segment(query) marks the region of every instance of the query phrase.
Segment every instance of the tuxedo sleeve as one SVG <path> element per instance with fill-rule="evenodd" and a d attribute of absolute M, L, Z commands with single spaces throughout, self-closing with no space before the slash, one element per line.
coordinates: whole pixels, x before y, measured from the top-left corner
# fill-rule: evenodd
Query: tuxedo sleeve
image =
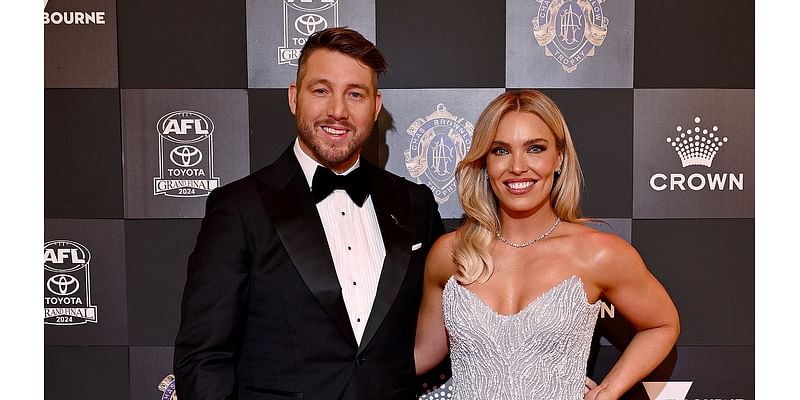
<path fill-rule="evenodd" d="M 419 194 L 413 198 L 422 199 L 415 206 L 419 210 L 424 210 L 423 226 L 425 226 L 428 233 L 428 244 L 425 246 L 428 250 L 438 238 L 445 233 L 446 229 L 444 225 L 438 209 L 438 203 L 436 202 L 431 189 L 424 185 L 417 184 L 415 187 Z"/>
<path fill-rule="evenodd" d="M 246 313 L 249 267 L 252 258 L 249 250 L 241 211 L 237 203 L 235 193 L 223 187 L 212 192 L 207 199 L 205 216 L 202 222 L 195 247 L 189 258 L 181 308 L 181 321 L 175 345 L 174 362 L 177 390 L 182 399 L 197 400 L 219 400 L 235 398 L 236 367 Z"/>

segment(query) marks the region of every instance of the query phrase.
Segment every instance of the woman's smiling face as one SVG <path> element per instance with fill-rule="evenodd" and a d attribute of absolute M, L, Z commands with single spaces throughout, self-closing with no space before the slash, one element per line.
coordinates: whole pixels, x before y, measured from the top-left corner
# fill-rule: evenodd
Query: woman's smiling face
<path fill-rule="evenodd" d="M 540 117 L 533 113 L 512 111 L 506 114 L 500 119 L 497 130 L 489 152 L 486 156 L 486 167 L 489 181 L 498 201 L 501 212 L 510 216 L 523 217 L 531 214 L 545 206 L 550 207 L 550 195 L 554 180 L 554 174 L 561 164 L 562 154 L 558 151 L 554 134 Z"/>

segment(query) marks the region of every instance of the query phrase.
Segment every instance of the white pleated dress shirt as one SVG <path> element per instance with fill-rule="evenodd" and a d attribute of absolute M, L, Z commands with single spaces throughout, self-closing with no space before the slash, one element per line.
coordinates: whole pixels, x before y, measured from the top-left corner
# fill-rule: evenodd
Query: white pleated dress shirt
<path fill-rule="evenodd" d="M 358 207 L 344 190 L 334 190 L 329 196 L 316 204 L 326 236 L 350 321 L 356 339 L 359 345 L 373 305 L 382 268 L 386 253 L 371 196 L 368 196 L 362 207 Z M 303 152 L 297 139 L 294 145 L 294 151 L 310 188 L 312 184 L 315 171 L 319 163 Z M 360 166 L 360 160 L 342 174 L 345 175 Z"/>

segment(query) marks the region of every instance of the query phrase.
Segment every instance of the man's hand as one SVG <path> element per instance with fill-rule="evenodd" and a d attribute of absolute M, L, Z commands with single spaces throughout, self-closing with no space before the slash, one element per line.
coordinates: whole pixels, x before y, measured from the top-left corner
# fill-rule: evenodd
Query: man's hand
<path fill-rule="evenodd" d="M 605 387 L 600 386 L 595 382 L 587 376 L 585 379 L 584 400 L 616 400 L 606 389 Z"/>
<path fill-rule="evenodd" d="M 586 398 L 586 396 L 590 391 L 598 386 L 597 383 L 587 376 L 585 379 L 584 398 Z"/>

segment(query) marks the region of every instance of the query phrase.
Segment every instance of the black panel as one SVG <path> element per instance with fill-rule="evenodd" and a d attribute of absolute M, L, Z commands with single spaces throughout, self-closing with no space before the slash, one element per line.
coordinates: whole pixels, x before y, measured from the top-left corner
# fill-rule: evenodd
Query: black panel
<path fill-rule="evenodd" d="M 444 222 L 446 232 L 450 232 L 455 231 L 459 227 L 463 225 L 464 220 L 462 219 L 443 219 L 443 224 Z"/>
<path fill-rule="evenodd" d="M 129 220 L 125 222 L 128 289 L 129 339 L 131 345 L 173 345 L 178 328 L 180 315 L 180 302 L 185 281 L 187 260 L 193 248 L 200 225 L 200 220 L 187 219 L 185 220 Z"/>
<path fill-rule="evenodd" d="M 555 101 L 561 109 L 571 133 L 584 176 L 585 186 L 582 199 L 582 209 L 584 214 L 591 217 L 628 218 L 632 216 L 633 144 L 633 89 L 559 89 L 561 90 L 542 90 Z"/>
<path fill-rule="evenodd" d="M 110 399 L 121 400 L 129 399 L 128 360 L 128 346 L 46 346 L 44 353 L 44 392 L 46 400 L 106 400 Z"/>
<path fill-rule="evenodd" d="M 744 0 L 676 0 L 672 1 L 641 1 L 635 3 L 634 88 L 754 88 L 755 72 L 755 2 Z"/>
<path fill-rule="evenodd" d="M 436 1 L 414 0 L 410 1 L 384 1 L 376 3 L 376 44 L 384 55 L 389 65 L 389 71 L 379 85 L 385 88 L 480 88 L 505 87 L 505 2 L 472 0 L 462 1 Z"/>
<path fill-rule="evenodd" d="M 251 171 L 255 171 L 275 161 L 278 157 L 297 136 L 295 119 L 289 108 L 288 101 L 288 85 L 286 89 L 249 89 L 248 94 L 250 129 L 250 165 Z"/>
<path fill-rule="evenodd" d="M 45 89 L 44 189 L 45 197 L 45 218 L 122 218 L 123 205 L 122 198 L 122 171 L 119 91 L 115 89 Z"/>
<path fill-rule="evenodd" d="M 179 1 L 142 0 L 134 2 L 118 1 L 118 33 L 120 88 L 247 88 L 247 76 L 245 0 L 225 1 Z"/>
<path fill-rule="evenodd" d="M 754 338 L 754 221 L 750 219 L 703 219 L 699 220 L 633 220 L 632 241 L 651 271 L 664 285 L 678 308 L 681 321 L 681 333 L 678 344 L 687 345 L 753 345 Z"/>

